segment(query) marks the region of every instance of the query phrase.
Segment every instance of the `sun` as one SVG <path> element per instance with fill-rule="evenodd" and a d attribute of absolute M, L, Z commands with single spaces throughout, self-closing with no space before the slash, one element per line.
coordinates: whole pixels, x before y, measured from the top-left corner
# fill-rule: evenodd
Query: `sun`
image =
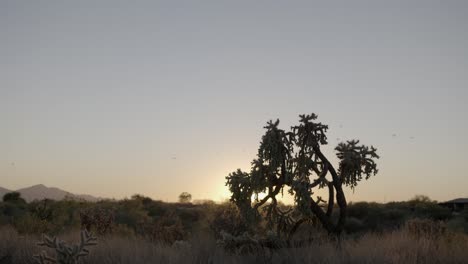
<path fill-rule="evenodd" d="M 217 197 L 214 197 L 214 200 L 221 202 L 223 202 L 230 199 L 231 195 L 231 194 L 227 186 L 223 185 L 219 187 L 217 193 Z"/>

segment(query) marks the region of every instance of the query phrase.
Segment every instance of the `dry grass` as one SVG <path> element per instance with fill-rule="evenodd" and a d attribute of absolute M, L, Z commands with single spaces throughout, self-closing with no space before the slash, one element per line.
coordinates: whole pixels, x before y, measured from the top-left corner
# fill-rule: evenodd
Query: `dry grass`
<path fill-rule="evenodd" d="M 229 254 L 217 246 L 213 238 L 201 235 L 195 236 L 187 243 L 171 246 L 158 245 L 136 237 L 131 238 L 106 236 L 98 238 L 99 244 L 91 249 L 91 253 L 86 259 L 86 263 L 114 264 L 119 263 L 260 263 L 467 263 L 468 257 L 468 235 L 447 233 L 438 238 L 418 237 L 409 234 L 407 229 L 380 235 L 376 234 L 368 234 L 358 239 L 344 239 L 339 246 L 336 241 L 323 239 L 303 248 L 289 249 L 284 249 L 273 251 L 266 249 L 258 249 L 254 254 L 242 255 Z M 41 250 L 34 244 L 40 239 L 34 236 L 20 236 L 10 227 L 0 227 L 0 263 L 34 263 L 32 256 Z M 76 241 L 79 231 L 75 231 L 60 237 L 68 241 Z"/>

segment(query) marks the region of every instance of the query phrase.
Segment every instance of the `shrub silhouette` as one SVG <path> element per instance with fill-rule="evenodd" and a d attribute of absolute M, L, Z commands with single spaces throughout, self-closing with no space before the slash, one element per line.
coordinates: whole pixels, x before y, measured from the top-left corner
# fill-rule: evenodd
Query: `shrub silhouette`
<path fill-rule="evenodd" d="M 462 211 L 462 215 L 465 221 L 468 223 L 468 208 L 467 208 Z"/>
<path fill-rule="evenodd" d="M 435 220 L 446 220 L 450 218 L 452 214 L 449 208 L 439 206 L 436 201 L 431 200 L 428 196 L 422 195 L 417 195 L 407 202 L 410 208 L 413 212 L 416 217 L 423 218 L 429 218 Z"/>
<path fill-rule="evenodd" d="M 51 221 L 53 217 L 53 212 L 52 207 L 53 201 L 48 199 L 44 199 L 40 201 L 35 201 L 29 204 L 30 210 L 34 216 L 35 215 L 38 218 L 43 221 Z"/>
<path fill-rule="evenodd" d="M 237 207 L 234 205 L 227 203 L 219 206 L 214 213 L 213 219 L 210 222 L 210 228 L 214 233 L 216 238 L 218 239 L 222 238 L 222 232 L 226 232 L 234 236 L 238 236 L 248 231 L 248 225 L 245 221 L 241 216 Z"/>
<path fill-rule="evenodd" d="M 265 127 L 266 131 L 261 140 L 257 156 L 252 162 L 252 167 L 249 173 L 238 170 L 229 174 L 226 178 L 226 184 L 232 194 L 230 200 L 237 205 L 241 213 L 249 223 L 258 223 L 262 218 L 266 219 L 271 227 L 277 226 L 281 220 L 288 219 L 289 237 L 293 234 L 299 225 L 316 217 L 329 233 L 340 234 L 345 224 L 347 204 L 342 185 L 351 187 L 353 190 L 362 179 L 367 179 L 378 172 L 375 160 L 379 158 L 374 147 L 360 145 L 358 139 L 340 143 L 335 149 L 339 163 L 336 169 L 322 151 L 321 147 L 328 144 L 326 134 L 328 126 L 316 121 L 318 115 L 312 114 L 310 115 L 300 115 L 299 125 L 293 126 L 288 132 L 279 128 L 279 121 L 269 121 Z M 288 192 L 294 197 L 295 207 L 288 211 L 284 211 L 278 208 L 277 196 L 289 187 Z M 314 190 L 323 188 L 328 189 L 328 199 L 325 200 L 315 194 Z M 332 215 L 335 205 L 335 197 L 339 212 L 337 221 L 333 220 Z M 259 211 L 260 206 L 264 206 L 266 214 L 262 216 Z M 261 193 L 267 194 L 263 199 L 259 199 Z M 289 216 L 296 213 L 296 217 Z"/>
<path fill-rule="evenodd" d="M 20 193 L 18 192 L 9 192 L 11 193 L 6 193 L 3 197 L 3 202 L 18 203 L 22 204 L 26 204 L 26 201 L 22 198 Z"/>
<path fill-rule="evenodd" d="M 187 233 L 184 229 L 184 227 L 180 218 L 175 212 L 169 212 L 165 215 L 160 217 L 156 220 L 150 223 L 146 222 L 140 222 L 137 232 L 141 234 L 147 238 L 151 241 L 166 244 L 172 245 L 175 241 L 183 240 L 187 237 Z"/>
<path fill-rule="evenodd" d="M 98 207 L 88 208 L 80 210 L 80 216 L 81 228 L 90 231 L 93 226 L 96 230 L 101 235 L 112 231 L 112 226 L 114 222 L 114 214 L 112 210 Z"/>
<path fill-rule="evenodd" d="M 182 192 L 179 196 L 179 202 L 182 203 L 190 203 L 192 199 L 192 195 L 190 193 L 186 192 Z"/>

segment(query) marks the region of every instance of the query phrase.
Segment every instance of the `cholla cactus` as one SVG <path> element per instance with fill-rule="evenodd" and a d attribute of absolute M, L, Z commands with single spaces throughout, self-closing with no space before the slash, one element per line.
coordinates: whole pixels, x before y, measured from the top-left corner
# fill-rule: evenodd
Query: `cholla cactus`
<path fill-rule="evenodd" d="M 36 245 L 54 249 L 56 253 L 56 258 L 48 256 L 46 252 L 42 251 L 39 255 L 35 255 L 33 256 L 39 264 L 47 264 L 51 263 L 66 264 L 75 264 L 79 263 L 80 258 L 89 255 L 89 250 L 85 247 L 97 245 L 97 238 L 90 233 L 86 230 L 81 230 L 81 239 L 79 245 L 68 245 L 56 237 L 50 237 L 46 235 L 43 235 L 42 239 L 43 240 Z"/>
<path fill-rule="evenodd" d="M 254 226 L 262 217 L 258 210 L 268 205 L 266 218 L 272 228 L 271 222 L 277 225 L 277 235 L 288 232 L 284 229 L 290 229 L 289 238 L 298 226 L 313 219 L 317 219 L 329 233 L 340 234 L 345 223 L 347 204 L 343 189 L 344 185 L 354 189 L 362 179 L 367 179 L 378 172 L 375 160 L 379 158 L 374 147 L 359 145 L 359 141 L 355 140 L 340 143 L 335 149 L 339 162 L 336 170 L 322 151 L 322 146 L 328 144 L 326 134 L 328 126 L 316 121 L 318 115 L 313 114 L 309 115 L 300 115 L 299 125 L 291 127 L 291 130 L 287 132 L 279 128 L 279 121 L 269 121 L 265 127 L 266 131 L 261 140 L 257 156 L 252 162 L 251 172 L 244 172 L 239 169 L 226 177 L 226 184 L 232 194 L 231 201 L 236 204 L 245 219 Z M 288 213 L 277 210 L 278 205 L 277 197 L 283 193 L 284 188 L 288 188 L 288 192 L 295 198 L 295 211 L 300 213 L 299 217 L 292 218 Z M 328 189 L 328 199 L 314 196 L 314 189 Z M 337 222 L 332 216 L 335 205 L 335 199 L 339 212 Z M 261 193 L 267 194 L 263 199 L 258 199 Z"/>

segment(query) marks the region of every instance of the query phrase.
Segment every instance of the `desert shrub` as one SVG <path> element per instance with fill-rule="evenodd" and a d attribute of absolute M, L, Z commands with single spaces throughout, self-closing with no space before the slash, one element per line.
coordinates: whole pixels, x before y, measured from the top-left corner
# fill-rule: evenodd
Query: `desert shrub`
<path fill-rule="evenodd" d="M 369 203 L 365 202 L 357 202 L 355 203 L 350 203 L 348 206 L 347 213 L 349 217 L 353 217 L 357 219 L 364 219 L 368 215 L 370 210 L 370 206 Z"/>
<path fill-rule="evenodd" d="M 28 205 L 30 213 L 39 219 L 46 221 L 52 221 L 53 217 L 53 213 L 54 201 L 49 199 L 44 199 L 40 201 L 34 201 L 32 202 Z"/>
<path fill-rule="evenodd" d="M 213 205 L 217 204 L 212 200 L 206 199 L 197 199 L 192 202 L 192 203 L 196 205 Z"/>
<path fill-rule="evenodd" d="M 235 236 L 223 231 L 220 233 L 221 237 L 216 243 L 228 252 L 232 254 L 240 255 L 253 254 L 262 250 L 262 246 L 261 241 L 257 238 L 250 235 L 246 232 L 240 235 Z"/>
<path fill-rule="evenodd" d="M 150 203 L 144 204 L 144 210 L 147 211 L 148 216 L 153 217 L 153 218 L 162 216 L 167 213 L 170 209 L 167 203 L 165 203 L 161 201 L 153 201 Z"/>
<path fill-rule="evenodd" d="M 414 217 L 419 218 L 428 218 L 434 220 L 446 220 L 450 218 L 452 214 L 449 208 L 442 207 L 438 205 L 436 201 L 431 200 L 428 196 L 422 195 L 417 195 L 408 201 L 407 200 L 407 205 L 412 212 Z"/>
<path fill-rule="evenodd" d="M 403 211 L 405 210 L 397 209 L 386 209 L 384 213 L 385 217 L 386 220 L 398 226 L 405 221 L 405 220 L 408 216 L 407 212 Z"/>
<path fill-rule="evenodd" d="M 139 201 L 143 206 L 146 206 L 152 203 L 154 201 L 149 197 L 147 197 L 143 195 L 137 194 L 136 194 L 131 197 L 132 201 L 133 200 Z"/>
<path fill-rule="evenodd" d="M 3 202 L 6 202 L 20 204 L 26 204 L 26 201 L 22 198 L 20 193 L 18 192 L 9 192 L 11 193 L 6 193 L 3 197 Z"/>
<path fill-rule="evenodd" d="M 364 225 L 363 221 L 353 217 L 349 217 L 346 222 L 345 227 L 345 231 L 348 233 L 354 233 L 361 232 L 366 229 Z"/>
<path fill-rule="evenodd" d="M 436 221 L 448 220 L 451 216 L 451 212 L 448 209 L 441 207 L 436 203 L 425 196 L 418 196 L 407 202 L 393 202 L 386 204 L 382 204 L 363 202 L 351 203 L 348 207 L 348 216 L 353 217 L 362 221 L 367 231 L 375 231 L 379 232 L 387 230 L 394 230 L 404 225 L 407 220 L 413 218 L 428 219 Z"/>
<path fill-rule="evenodd" d="M 119 201 L 116 206 L 117 208 L 115 212 L 115 220 L 114 220 L 116 224 L 123 224 L 128 226 L 136 230 L 141 223 L 147 223 L 151 222 L 151 218 L 148 216 L 148 212 L 144 210 L 144 208 L 141 200 L 137 200 L 131 199 L 133 200 L 124 199 L 126 200 Z"/>
<path fill-rule="evenodd" d="M 56 230 L 54 226 L 50 222 L 43 220 L 40 219 L 33 215 L 29 214 L 28 214 L 16 219 L 13 223 L 13 225 L 18 232 L 18 233 L 23 234 L 37 234 L 55 232 Z"/>
<path fill-rule="evenodd" d="M 81 229 L 92 230 L 90 229 L 94 227 L 97 232 L 101 235 L 112 231 L 112 227 L 114 220 L 114 213 L 112 209 L 104 208 L 96 206 L 91 208 L 83 209 L 80 212 Z"/>
<path fill-rule="evenodd" d="M 136 232 L 151 241 L 166 244 L 172 245 L 175 241 L 187 239 L 188 233 L 184 228 L 179 216 L 174 212 L 170 212 L 165 215 L 152 222 L 141 222 Z"/>
<path fill-rule="evenodd" d="M 450 218 L 452 214 L 450 209 L 448 208 L 442 207 L 437 204 L 438 203 L 432 202 L 430 203 L 421 203 L 416 205 L 414 211 L 416 216 L 422 218 L 428 218 L 434 220 L 446 220 Z"/>
<path fill-rule="evenodd" d="M 79 213 L 81 208 L 89 207 L 92 204 L 88 202 L 80 202 L 72 200 L 63 200 L 59 201 L 54 201 L 51 206 L 52 206 L 52 213 L 51 222 L 55 225 L 61 227 L 65 230 L 73 228 L 76 228 L 80 226 L 80 222 Z"/>
<path fill-rule="evenodd" d="M 136 237 L 136 233 L 134 229 L 122 224 L 114 224 L 112 231 L 112 234 L 118 237 L 132 238 Z"/>
<path fill-rule="evenodd" d="M 182 223 L 184 227 L 187 227 L 192 226 L 197 222 L 199 221 L 200 217 L 200 211 L 195 208 L 177 208 L 176 212 Z"/>
<path fill-rule="evenodd" d="M 417 195 L 416 195 L 412 198 L 409 201 L 408 199 L 408 204 L 410 204 L 410 206 L 414 206 L 413 207 L 419 204 L 421 204 L 432 203 L 433 201 L 428 196 L 419 194 Z"/>
<path fill-rule="evenodd" d="M 0 214 L 0 226 L 6 225 L 10 223 L 10 218 L 5 215 L 1 213 Z M 0 211 L 1 209 L 1 204 L 0 206 Z"/>
<path fill-rule="evenodd" d="M 1 213 L 7 217 L 16 218 L 20 217 L 25 214 L 27 213 L 27 204 L 23 203 L 9 202 L 1 202 L 0 207 Z"/>
<path fill-rule="evenodd" d="M 234 236 L 238 236 L 248 231 L 249 229 L 249 225 L 241 215 L 238 208 L 234 205 L 230 203 L 226 203 L 221 205 L 217 208 L 213 214 L 213 218 L 210 222 L 210 227 L 213 232 L 217 238 L 222 238 L 222 231 L 230 234 Z"/>
<path fill-rule="evenodd" d="M 427 219 L 420 219 L 416 218 L 407 221 L 405 225 L 405 230 L 410 234 L 418 238 L 435 238 L 433 239 L 439 238 L 445 234 L 446 234 L 447 228 L 446 224 L 440 221 L 435 221 Z"/>
<path fill-rule="evenodd" d="M 467 233 L 468 235 L 468 223 L 461 214 L 460 216 L 450 219 L 447 223 L 447 228 L 452 231 L 454 232 L 461 233 Z"/>
<path fill-rule="evenodd" d="M 384 230 L 394 230 L 399 228 L 404 225 L 404 224 L 409 217 L 409 212 L 402 209 L 390 208 L 385 208 L 384 212 L 383 213 L 383 218 L 381 223 L 383 226 L 379 229 Z"/>
<path fill-rule="evenodd" d="M 461 215 L 468 224 L 468 208 L 467 208 L 465 209 L 461 212 Z"/>
<path fill-rule="evenodd" d="M 389 208 L 390 209 L 385 209 L 384 215 L 385 213 L 385 219 L 392 222 L 399 222 L 397 223 L 403 222 L 408 215 L 406 214 L 408 213 L 403 210 L 399 209 L 395 209 Z"/>
<path fill-rule="evenodd" d="M 190 193 L 186 192 L 182 192 L 179 196 L 178 199 L 179 197 L 179 202 L 182 203 L 190 203 L 192 199 L 192 195 Z"/>
<path fill-rule="evenodd" d="M 385 210 L 382 205 L 375 203 L 359 202 L 351 204 L 348 208 L 348 216 L 353 217 L 362 221 L 367 230 L 374 231 L 380 231 L 384 228 L 385 216 Z"/>
<path fill-rule="evenodd" d="M 6 224 L 13 225 L 19 220 L 29 215 L 27 208 L 27 204 L 10 202 L 0 202 L 0 224 Z"/>
<path fill-rule="evenodd" d="M 187 234 L 184 230 L 182 223 L 179 221 L 171 225 L 164 226 L 159 223 L 156 223 L 152 233 L 152 240 L 154 241 L 161 242 L 167 244 L 173 244 L 174 242 L 183 240 L 187 238 Z"/>

